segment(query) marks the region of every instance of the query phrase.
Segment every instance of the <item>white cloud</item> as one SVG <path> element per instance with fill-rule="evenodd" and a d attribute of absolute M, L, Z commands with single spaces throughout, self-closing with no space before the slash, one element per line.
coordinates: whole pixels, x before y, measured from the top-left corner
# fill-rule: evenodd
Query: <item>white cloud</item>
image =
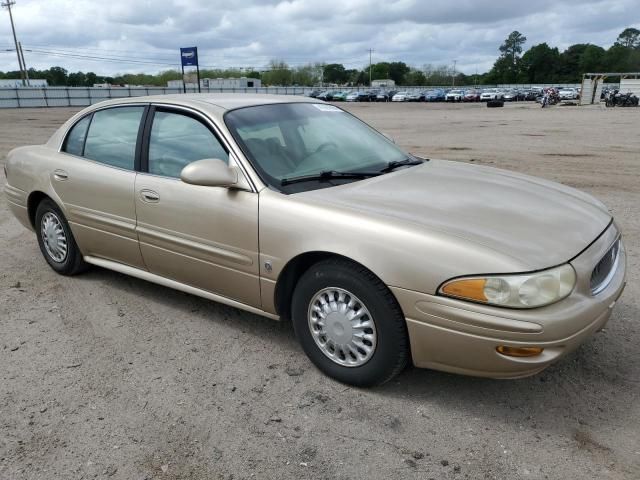
<path fill-rule="evenodd" d="M 198 45 L 202 65 L 209 67 L 242 66 L 263 67 L 274 57 L 295 65 L 318 61 L 343 63 L 349 67 L 363 67 L 368 61 L 368 48 L 374 48 L 374 61 L 401 60 L 413 65 L 434 64 L 450 64 L 455 58 L 461 71 L 472 73 L 489 69 L 498 54 L 498 46 L 512 30 L 518 30 L 528 37 L 527 47 L 545 41 L 561 50 L 574 43 L 594 43 L 608 47 L 626 26 L 640 26 L 640 11 L 636 0 L 540 0 L 524 2 L 509 0 L 459 0 L 455 2 L 438 0 L 389 0 L 375 4 L 369 0 L 261 0 L 240 0 L 233 2 L 218 0 L 110 0 L 106 2 L 79 0 L 17 0 L 14 10 L 17 33 L 24 46 L 28 65 L 38 68 L 60 65 L 71 71 L 94 71 L 100 74 L 144 71 L 155 72 L 179 64 L 179 46 Z M 13 48 L 7 12 L 0 12 L 0 70 L 17 70 L 15 54 L 4 50 Z M 110 61 L 85 57 L 112 57 Z M 125 63 L 124 59 L 148 63 Z M 84 58 L 67 57 L 68 52 Z M 41 50 L 56 51 L 46 55 Z"/>

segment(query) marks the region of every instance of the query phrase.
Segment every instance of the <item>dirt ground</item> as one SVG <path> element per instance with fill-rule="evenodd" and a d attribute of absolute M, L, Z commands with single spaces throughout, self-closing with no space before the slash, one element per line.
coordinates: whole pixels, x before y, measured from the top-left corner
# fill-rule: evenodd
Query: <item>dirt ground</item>
<path fill-rule="evenodd" d="M 541 176 L 587 191 L 608 204 L 624 233 L 628 255 L 628 285 L 607 327 L 574 353 L 539 375 L 518 381 L 479 379 L 411 368 L 382 388 L 361 391 L 329 380 L 311 365 L 296 342 L 290 326 L 98 268 L 74 278 L 58 277 L 42 259 L 33 233 L 24 230 L 8 212 L 3 194 L 0 200 L 0 480 L 29 479 L 280 479 L 640 479 L 640 216 L 640 109 L 557 107 L 541 110 L 537 105 L 511 104 L 502 109 L 488 109 L 482 105 L 354 104 L 345 107 L 388 134 L 409 151 L 431 157 L 481 163 Z M 47 109 L 0 110 L 0 163 L 14 146 L 43 142 L 75 109 Z"/>

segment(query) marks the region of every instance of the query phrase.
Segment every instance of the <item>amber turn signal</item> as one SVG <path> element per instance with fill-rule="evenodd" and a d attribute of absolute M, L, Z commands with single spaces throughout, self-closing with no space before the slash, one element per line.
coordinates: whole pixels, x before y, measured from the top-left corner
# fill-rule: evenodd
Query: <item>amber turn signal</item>
<path fill-rule="evenodd" d="M 505 346 L 501 345 L 496 348 L 497 352 L 503 355 L 515 357 L 530 357 L 540 355 L 544 349 L 540 347 L 517 347 Z"/>
<path fill-rule="evenodd" d="M 484 292 L 484 288 L 487 280 L 480 278 L 475 279 L 465 279 L 449 282 L 442 289 L 443 293 L 450 296 L 463 298 L 483 302 L 488 302 Z"/>

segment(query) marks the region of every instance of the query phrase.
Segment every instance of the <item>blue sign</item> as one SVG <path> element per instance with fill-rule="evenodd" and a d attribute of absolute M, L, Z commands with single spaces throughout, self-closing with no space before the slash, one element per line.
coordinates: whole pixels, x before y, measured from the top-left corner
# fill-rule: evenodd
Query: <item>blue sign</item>
<path fill-rule="evenodd" d="M 191 66 L 198 66 L 198 58 L 197 47 L 187 47 L 183 48 L 180 48 L 181 60 L 182 67 Z"/>

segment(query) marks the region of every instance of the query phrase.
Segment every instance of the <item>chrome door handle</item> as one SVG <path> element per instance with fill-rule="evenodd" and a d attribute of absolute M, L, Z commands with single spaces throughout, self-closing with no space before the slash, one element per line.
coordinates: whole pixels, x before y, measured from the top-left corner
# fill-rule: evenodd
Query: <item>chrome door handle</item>
<path fill-rule="evenodd" d="M 68 174 L 65 170 L 56 169 L 53 173 L 54 180 L 63 181 L 68 179 Z"/>
<path fill-rule="evenodd" d="M 156 192 L 152 190 L 146 189 L 144 189 L 140 191 L 140 195 L 142 200 L 149 203 L 155 203 L 159 202 L 160 198 L 159 194 Z"/>

